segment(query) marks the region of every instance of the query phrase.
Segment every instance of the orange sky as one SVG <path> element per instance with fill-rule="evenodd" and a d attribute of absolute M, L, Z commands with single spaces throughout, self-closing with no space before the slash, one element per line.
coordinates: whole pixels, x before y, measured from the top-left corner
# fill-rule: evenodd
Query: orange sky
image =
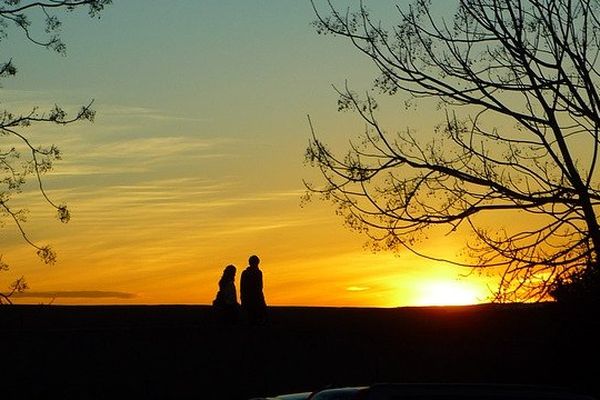
<path fill-rule="evenodd" d="M 304 179 L 315 179 L 315 173 L 302 163 L 310 132 L 305 115 L 309 114 L 328 142 L 336 146 L 362 131 L 362 124 L 356 116 L 337 113 L 336 95 L 331 86 L 348 80 L 359 88 L 367 87 L 374 75 L 370 64 L 345 43 L 316 35 L 310 23 L 314 18 L 308 2 L 286 1 L 255 4 L 239 1 L 173 2 L 167 7 L 134 0 L 112 4 L 99 21 L 90 21 L 80 14 L 67 15 L 63 30 L 69 56 L 61 57 L 25 43 L 17 34 L 2 42 L 3 54 L 10 54 L 20 70 L 16 78 L 2 81 L 2 107 L 23 112 L 36 105 L 46 108 L 58 103 L 73 111 L 93 97 L 98 114 L 95 123 L 64 127 L 35 127 L 27 131 L 34 143 L 58 143 L 65 157 L 46 178 L 47 191 L 55 201 L 68 203 L 73 217 L 67 226 L 59 223 L 31 185 L 13 204 L 31 210 L 26 228 L 35 243 L 49 244 L 59 253 L 56 266 L 44 266 L 8 222 L 0 231 L 3 259 L 11 265 L 11 271 L 0 274 L 0 285 L 5 288 L 14 278 L 24 274 L 31 288 L 22 303 L 106 304 L 139 303 L 209 304 L 215 296 L 219 277 L 226 264 L 235 263 L 240 273 L 252 253 L 260 255 L 269 305 L 396 306 L 485 302 L 490 279 L 474 276 L 459 278 L 466 270 L 416 258 L 410 254 L 373 254 L 363 248 L 364 238 L 343 228 L 331 205 L 317 201 L 300 208 Z M 402 114 L 390 105 L 389 123 L 424 129 L 444 116 L 425 113 Z M 439 254 L 455 257 L 464 246 L 464 237 L 424 243 Z"/>

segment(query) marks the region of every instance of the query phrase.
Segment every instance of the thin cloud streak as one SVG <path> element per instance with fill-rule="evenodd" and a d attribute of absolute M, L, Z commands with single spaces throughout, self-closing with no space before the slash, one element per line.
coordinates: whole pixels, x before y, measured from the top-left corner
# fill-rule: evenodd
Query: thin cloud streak
<path fill-rule="evenodd" d="M 17 298 L 85 298 L 89 299 L 106 298 L 129 299 L 135 298 L 136 294 L 127 292 L 109 291 L 24 291 L 26 292 L 12 294 L 12 297 Z"/>
<path fill-rule="evenodd" d="M 357 292 L 366 291 L 371 289 L 370 287 L 356 286 L 350 286 L 345 289 L 348 291 L 353 292 Z"/>
<path fill-rule="evenodd" d="M 199 117 L 193 117 L 182 115 L 166 114 L 163 110 L 144 107 L 117 105 L 102 105 L 97 108 L 99 113 L 107 117 L 120 117 L 150 119 L 164 121 L 178 121 L 201 122 L 209 121 L 211 119 Z"/>
<path fill-rule="evenodd" d="M 102 159 L 118 157 L 123 158 L 136 156 L 151 157 L 155 157 L 159 156 L 164 157 L 172 156 L 176 154 L 191 153 L 195 155 L 206 156 L 206 154 L 198 154 L 197 151 L 204 151 L 219 145 L 232 143 L 234 139 L 211 138 L 207 139 L 203 139 L 180 136 L 165 136 L 161 137 L 139 138 L 126 140 L 122 140 L 95 146 L 93 149 L 88 149 L 85 154 L 85 158 L 92 159 Z M 218 153 L 212 156 L 224 156 Z"/>
<path fill-rule="evenodd" d="M 68 189 L 55 189 L 49 192 L 54 198 L 65 199 L 76 208 L 94 210 L 93 214 L 98 215 L 108 212 L 112 214 L 122 214 L 132 216 L 138 212 L 145 215 L 156 213 L 172 213 L 189 212 L 220 208 L 235 207 L 242 208 L 258 202 L 262 203 L 296 201 L 302 190 L 291 190 L 271 191 L 243 196 L 236 196 L 242 189 L 240 185 L 232 180 L 228 182 L 218 182 L 206 179 L 185 177 L 181 178 L 157 180 L 150 180 L 136 184 L 119 184 L 84 190 L 76 188 Z M 30 204 L 40 196 L 37 191 L 33 190 L 20 194 L 20 201 Z"/>

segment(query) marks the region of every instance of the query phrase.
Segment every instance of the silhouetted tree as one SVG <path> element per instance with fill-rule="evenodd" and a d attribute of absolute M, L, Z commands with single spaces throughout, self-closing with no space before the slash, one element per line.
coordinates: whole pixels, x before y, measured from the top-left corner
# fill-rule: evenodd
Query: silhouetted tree
<path fill-rule="evenodd" d="M 42 261 L 52 265 L 56 259 L 55 252 L 47 245 L 38 245 L 28 237 L 23 225 L 26 220 L 26 210 L 11 208 L 11 199 L 20 193 L 29 176 L 33 176 L 36 181 L 40 194 L 47 203 L 57 211 L 58 220 L 65 223 L 69 221 L 70 215 L 67 205 L 55 203 L 48 195 L 44 188 L 42 176 L 52 169 L 53 162 L 60 159 L 60 151 L 56 145 L 42 146 L 32 143 L 27 133 L 29 126 L 46 123 L 51 124 L 65 125 L 82 120 L 93 121 L 95 113 L 92 109 L 92 102 L 84 106 L 74 115 L 70 116 L 58 105 L 45 112 L 35 107 L 24 114 L 14 113 L 5 109 L 0 112 L 0 224 L 4 225 L 6 219 L 14 224 L 26 242 L 35 248 Z M 27 41 L 65 55 L 66 48 L 59 35 L 61 23 L 58 13 L 86 6 L 90 17 L 97 17 L 104 7 L 113 0 L 56 0 L 38 1 L 0 0 L 0 43 L 8 38 L 22 33 Z M 10 302 L 10 296 L 27 288 L 24 278 L 19 278 L 11 286 L 8 293 L 0 294 L 0 303 Z M 9 57 L 6 61 L 0 61 L 0 78 L 6 78 L 16 74 L 17 68 Z M 0 256 L 0 271 L 7 270 L 8 266 Z M 43 23 L 35 24 L 35 19 L 44 18 Z M 10 32 L 14 26 L 17 32 Z"/>
<path fill-rule="evenodd" d="M 5 293 L 0 293 L 0 305 L 5 304 L 12 304 L 11 296 L 16 293 L 21 293 L 28 289 L 28 285 L 24 278 L 25 277 L 20 277 L 13 282 L 9 287 L 9 292 Z"/>
<path fill-rule="evenodd" d="M 427 230 L 442 226 L 447 234 L 467 234 L 465 258 L 445 260 L 460 265 L 499 272 L 502 279 L 494 300 L 501 301 L 545 299 L 574 283 L 578 288 L 599 287 L 600 230 L 597 216 L 600 194 L 597 172 L 600 141 L 600 95 L 598 90 L 600 43 L 600 6 L 597 0 L 457 0 L 453 15 L 443 15 L 433 6 L 449 3 L 418 0 L 405 7 L 397 7 L 397 22 L 387 29 L 373 17 L 362 3 L 354 10 L 340 10 L 328 2 L 325 11 L 315 6 L 317 31 L 346 38 L 380 70 L 371 90 L 361 97 L 347 87 L 339 91 L 339 109 L 356 111 L 366 125 L 363 137 L 351 145 L 344 157 L 334 154 L 314 133 L 306 154 L 306 161 L 319 168 L 325 181 L 323 187 L 307 183 L 309 197 L 316 192 L 336 203 L 348 226 L 368 234 L 377 249 L 407 249 L 425 257 L 434 258 L 418 249 L 417 242 L 427 237 Z M 408 129 L 394 133 L 385 130 L 376 114 L 375 89 L 386 95 L 406 95 L 408 108 L 423 98 L 436 98 L 442 115 L 436 129 L 423 135 Z M 529 222 L 528 229 L 518 228 L 517 220 Z M 429 109 L 427 118 L 433 117 L 434 110 Z M 581 281 L 596 282 L 586 286 Z"/>

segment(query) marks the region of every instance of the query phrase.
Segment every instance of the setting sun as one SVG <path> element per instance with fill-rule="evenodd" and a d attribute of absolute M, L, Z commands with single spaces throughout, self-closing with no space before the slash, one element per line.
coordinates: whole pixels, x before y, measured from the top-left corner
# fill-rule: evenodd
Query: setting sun
<path fill-rule="evenodd" d="M 481 303 L 485 299 L 485 295 L 477 288 L 467 283 L 459 281 L 438 281 L 424 284 L 421 289 L 421 297 L 416 299 L 415 303 L 422 306 L 439 305 L 464 305 Z"/>

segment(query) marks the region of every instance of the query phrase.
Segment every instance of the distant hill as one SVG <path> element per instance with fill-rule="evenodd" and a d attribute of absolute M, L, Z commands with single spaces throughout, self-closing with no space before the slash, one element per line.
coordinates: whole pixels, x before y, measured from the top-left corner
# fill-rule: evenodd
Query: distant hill
<path fill-rule="evenodd" d="M 122 397 L 152 399 L 167 398 L 246 399 L 252 396 L 311 390 L 328 385 L 364 385 L 375 382 L 476 382 L 542 384 L 575 388 L 598 396 L 600 384 L 596 369 L 600 354 L 598 319 L 583 311 L 572 312 L 550 304 L 486 305 L 446 307 L 412 307 L 392 309 L 309 307 L 271 307 L 267 326 L 248 326 L 244 323 L 231 327 L 220 326 L 214 319 L 209 306 L 0 306 L 0 341 L 3 363 L 2 392 L 24 398 L 111 398 Z"/>

